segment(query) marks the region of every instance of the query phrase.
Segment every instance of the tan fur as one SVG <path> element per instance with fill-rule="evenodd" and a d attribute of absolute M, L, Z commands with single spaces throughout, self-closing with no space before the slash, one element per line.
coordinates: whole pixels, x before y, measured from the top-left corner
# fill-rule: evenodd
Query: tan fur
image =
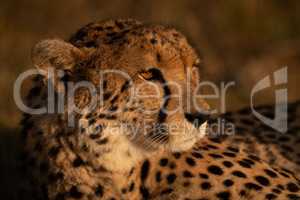
<path fill-rule="evenodd" d="M 168 111 L 177 107 L 181 108 L 172 115 L 160 116 L 158 111 L 165 100 L 166 93 L 177 94 L 176 88 L 170 84 L 167 89 L 158 81 L 175 82 L 185 89 L 181 97 L 184 99 L 194 91 L 199 80 L 199 58 L 184 36 L 172 28 L 154 25 L 145 25 L 133 20 L 110 20 L 105 22 L 89 24 L 73 35 L 69 43 L 58 40 L 49 40 L 39 43 L 34 50 L 33 61 L 36 66 L 43 69 L 51 67 L 68 73 L 68 79 L 74 82 L 87 81 L 97 84 L 102 81 L 106 81 L 106 87 L 97 93 L 108 94 L 102 105 L 91 112 L 75 113 L 75 127 L 68 126 L 67 120 L 72 111 L 67 108 L 63 114 L 46 114 L 38 116 L 27 115 L 24 120 L 25 148 L 28 157 L 26 165 L 29 169 L 34 189 L 32 198 L 67 199 L 214 199 L 266 199 L 270 193 L 281 185 L 280 193 L 273 194 L 280 199 L 291 199 L 299 197 L 299 182 L 292 173 L 271 165 L 239 147 L 235 151 L 225 142 L 217 142 L 204 136 L 206 122 L 202 123 L 200 129 L 193 126 L 187 119 L 186 112 L 196 113 L 196 108 L 187 109 L 191 102 L 180 103 L 172 97 L 165 106 Z M 106 69 L 115 69 L 125 71 L 132 80 L 131 87 L 143 86 L 142 95 L 159 94 L 155 100 L 132 95 L 128 89 L 121 91 L 126 81 L 113 73 L 100 77 L 98 73 Z M 178 125 L 166 139 L 160 136 L 158 140 L 150 139 L 151 132 L 146 126 L 160 123 L 161 117 L 167 125 L 174 124 Z M 88 94 L 87 90 L 81 89 L 76 92 L 74 105 L 84 108 L 93 95 Z M 42 97 L 47 91 L 47 83 L 40 79 L 34 86 L 42 88 L 40 94 L 34 96 L 30 95 L 29 102 L 37 102 L 42 105 L 47 104 Z M 155 81 L 146 80 L 154 74 L 148 70 L 154 67 L 163 75 Z M 138 128 L 138 135 L 123 127 L 128 123 Z M 209 110 L 208 105 L 200 98 L 197 103 L 202 110 Z M 191 79 L 191 85 L 186 85 L 188 70 L 195 70 Z M 237 169 L 248 177 L 242 178 L 231 174 Z M 228 178 L 234 182 L 233 186 L 226 186 L 222 183 Z M 158 110 L 150 115 L 142 109 Z M 272 171 L 275 177 L 265 174 L 266 169 Z M 230 162 L 233 166 L 225 167 L 224 161 Z M 153 89 L 152 84 L 158 85 L 158 92 Z M 189 131 L 183 131 L 182 126 L 188 126 Z M 57 79 L 58 83 L 63 87 L 63 80 Z M 261 175 L 259 183 L 254 179 Z M 129 97 L 134 97 L 132 102 L 127 101 Z M 59 95 L 63 90 L 56 88 Z M 56 62 L 50 62 L 54 57 Z M 117 106 L 112 112 L 112 106 Z M 246 183 L 256 184 L 251 186 Z"/>

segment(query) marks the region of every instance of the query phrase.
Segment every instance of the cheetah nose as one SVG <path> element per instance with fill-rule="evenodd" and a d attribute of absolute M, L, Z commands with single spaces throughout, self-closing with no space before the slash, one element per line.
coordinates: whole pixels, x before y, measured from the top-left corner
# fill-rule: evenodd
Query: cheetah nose
<path fill-rule="evenodd" d="M 207 113 L 185 113 L 185 118 L 196 127 L 198 128 L 205 122 L 209 120 L 209 116 L 211 116 Z"/>

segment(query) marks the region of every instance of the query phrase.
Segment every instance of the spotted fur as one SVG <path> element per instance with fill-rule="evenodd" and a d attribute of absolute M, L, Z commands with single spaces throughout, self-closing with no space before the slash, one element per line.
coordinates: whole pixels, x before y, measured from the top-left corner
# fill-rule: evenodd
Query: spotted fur
<path fill-rule="evenodd" d="M 186 69 L 194 67 L 198 70 L 199 59 L 184 37 L 174 29 L 160 26 L 145 25 L 133 20 L 109 21 L 89 24 L 72 36 L 69 43 L 58 40 L 50 40 L 39 43 L 33 50 L 33 62 L 41 70 L 51 67 L 65 71 L 64 77 L 54 77 L 56 97 L 63 91 L 67 81 L 87 80 L 99 84 L 98 72 L 104 69 L 116 68 L 126 71 L 135 82 L 132 83 L 114 76 L 105 76 L 102 82 L 102 90 L 97 92 L 103 95 L 103 104 L 94 111 L 74 115 L 76 126 L 71 129 L 67 123 L 69 111 L 61 114 L 25 115 L 23 120 L 24 152 L 23 158 L 32 192 L 28 198 L 35 199 L 167 199 L 270 199 L 300 199 L 299 182 L 294 173 L 273 163 L 259 152 L 249 150 L 246 140 L 233 147 L 234 140 L 244 133 L 261 142 L 261 146 L 269 145 L 259 140 L 259 131 L 252 135 L 251 131 L 256 121 L 241 111 L 235 114 L 227 114 L 227 120 L 234 116 L 242 121 L 237 135 L 231 139 L 211 138 L 183 132 L 173 138 L 164 132 L 157 133 L 158 129 L 152 129 L 145 134 L 132 136 L 130 131 L 118 125 L 129 123 L 137 125 L 147 116 L 153 124 L 172 123 L 187 124 L 198 133 L 202 130 L 193 125 L 194 120 L 200 120 L 203 129 L 208 116 L 192 112 L 186 114 L 185 107 L 173 118 L 162 112 L 162 108 L 170 109 L 177 103 L 167 97 L 175 91 L 165 83 L 185 80 Z M 159 100 L 138 99 L 128 105 L 129 89 L 145 82 L 152 82 L 161 86 Z M 46 105 L 47 83 L 44 77 L 40 76 L 35 79 L 34 87 L 28 96 L 28 104 L 34 107 Z M 75 95 L 74 105 L 83 108 L 92 97 L 85 89 L 80 89 Z M 138 109 L 146 107 L 159 109 L 155 114 L 149 116 Z M 202 99 L 198 103 L 204 110 L 208 109 L 207 104 Z M 151 93 L 151 88 L 145 87 L 144 92 Z M 255 131 L 264 130 L 262 126 Z"/>

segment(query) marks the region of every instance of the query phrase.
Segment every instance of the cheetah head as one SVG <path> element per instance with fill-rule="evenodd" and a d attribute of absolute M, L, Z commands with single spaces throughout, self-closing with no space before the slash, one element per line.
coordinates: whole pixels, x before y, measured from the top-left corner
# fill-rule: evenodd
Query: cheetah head
<path fill-rule="evenodd" d="M 174 151 L 181 151 L 191 148 L 197 140 L 205 135 L 208 106 L 202 99 L 194 97 L 198 92 L 199 72 L 200 60 L 194 50 L 188 43 L 185 37 L 174 29 L 161 26 L 143 25 L 137 22 L 127 21 L 111 21 L 98 24 L 91 24 L 83 28 L 73 36 L 69 43 L 58 39 L 52 39 L 41 41 L 34 47 L 32 59 L 35 66 L 47 76 L 59 96 L 64 96 L 65 101 L 63 114 L 65 122 L 72 119 L 81 145 L 87 145 L 93 150 L 101 148 L 101 152 L 110 151 L 108 144 L 115 144 L 121 148 L 117 138 L 126 138 L 126 142 L 144 151 L 153 151 L 162 147 Z M 50 71 L 55 72 L 49 77 Z M 69 101 L 71 95 L 73 100 Z"/>

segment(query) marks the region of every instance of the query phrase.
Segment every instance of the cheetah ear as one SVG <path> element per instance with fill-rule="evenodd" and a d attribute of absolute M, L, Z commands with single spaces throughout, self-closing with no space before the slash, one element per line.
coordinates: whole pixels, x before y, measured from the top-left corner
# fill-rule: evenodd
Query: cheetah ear
<path fill-rule="evenodd" d="M 84 53 L 79 49 L 71 44 L 59 39 L 48 39 L 40 42 L 36 44 L 32 50 L 32 61 L 35 66 L 43 76 L 45 80 L 49 80 L 53 85 L 57 91 L 61 91 L 64 87 L 62 83 L 63 77 L 72 75 L 73 67 L 79 62 L 84 59 Z M 67 72 L 68 74 L 64 73 Z"/>
<path fill-rule="evenodd" d="M 83 52 L 79 49 L 71 44 L 59 39 L 48 39 L 40 42 L 36 44 L 32 50 L 32 61 L 36 68 L 40 70 L 45 72 L 49 70 L 49 68 L 53 68 L 55 70 L 72 70 L 72 69 L 75 65 L 77 63 L 82 59 L 83 59 Z"/>

